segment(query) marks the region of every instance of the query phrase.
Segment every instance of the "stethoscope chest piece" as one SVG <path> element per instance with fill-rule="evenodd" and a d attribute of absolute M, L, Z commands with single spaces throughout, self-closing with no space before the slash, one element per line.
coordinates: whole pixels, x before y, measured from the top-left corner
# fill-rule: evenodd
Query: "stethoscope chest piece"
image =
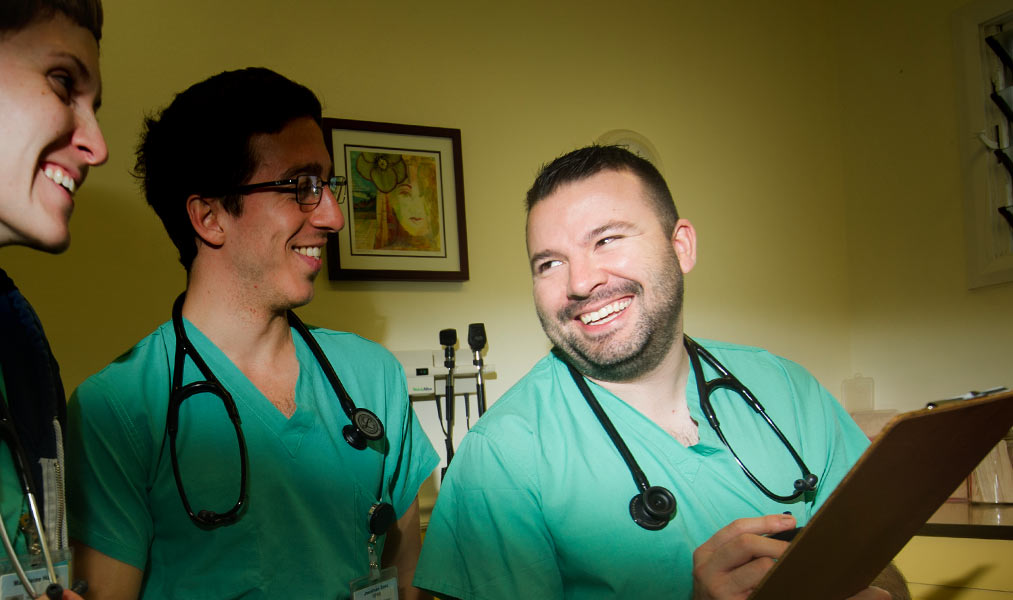
<path fill-rule="evenodd" d="M 360 450 L 364 449 L 367 444 L 367 440 L 374 441 L 382 438 L 384 433 L 382 424 L 377 416 L 369 410 L 357 408 L 352 411 L 351 419 L 353 423 L 344 427 L 342 431 L 344 437 L 347 443 L 354 448 Z"/>
<path fill-rule="evenodd" d="M 658 486 L 652 486 L 643 492 L 634 496 L 630 502 L 629 510 L 634 522 L 645 529 L 653 531 L 659 530 L 665 527 L 673 517 L 676 511 L 676 501 L 673 494 L 666 488 Z"/>

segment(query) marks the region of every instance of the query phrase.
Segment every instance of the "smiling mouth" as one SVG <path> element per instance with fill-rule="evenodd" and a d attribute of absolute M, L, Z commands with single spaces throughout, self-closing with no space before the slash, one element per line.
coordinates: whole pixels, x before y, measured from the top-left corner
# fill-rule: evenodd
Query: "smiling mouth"
<path fill-rule="evenodd" d="M 73 195 L 77 186 L 72 176 L 71 176 L 58 167 L 51 166 L 47 166 L 43 172 L 46 177 L 61 186 L 68 190 L 71 195 Z"/>
<path fill-rule="evenodd" d="M 305 256 L 316 259 L 320 260 L 322 253 L 322 247 L 295 247 L 294 250 L 298 253 Z"/>
<path fill-rule="evenodd" d="M 586 325 L 598 325 L 606 323 L 619 316 L 632 302 L 632 298 L 625 298 L 609 304 L 595 311 L 579 315 L 579 319 Z"/>

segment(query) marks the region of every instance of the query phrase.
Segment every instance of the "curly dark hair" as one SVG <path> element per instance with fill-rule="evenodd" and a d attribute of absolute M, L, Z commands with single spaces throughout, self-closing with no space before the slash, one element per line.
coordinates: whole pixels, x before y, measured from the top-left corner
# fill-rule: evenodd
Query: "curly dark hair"
<path fill-rule="evenodd" d="M 141 180 L 147 201 L 156 212 L 179 253 L 180 261 L 188 271 L 197 253 L 196 235 L 186 211 L 186 199 L 193 195 L 221 198 L 224 209 L 237 216 L 242 210 L 241 197 L 222 192 L 244 184 L 257 168 L 258 158 L 249 144 L 253 135 L 279 133 L 289 122 L 307 116 L 321 124 L 321 104 L 312 91 L 267 68 L 247 68 L 217 74 L 182 91 L 160 114 L 146 118 L 136 156 L 134 174 Z"/>

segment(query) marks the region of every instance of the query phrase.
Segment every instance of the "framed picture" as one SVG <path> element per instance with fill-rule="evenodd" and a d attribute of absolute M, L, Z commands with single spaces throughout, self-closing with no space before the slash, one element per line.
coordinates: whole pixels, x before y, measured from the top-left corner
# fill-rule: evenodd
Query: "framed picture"
<path fill-rule="evenodd" d="M 463 281 L 469 279 L 460 130 L 365 121 L 324 118 L 323 123 L 326 143 L 334 163 L 335 175 L 344 175 L 347 181 L 346 200 L 341 206 L 345 219 L 345 227 L 331 238 L 327 246 L 329 280 L 384 280 Z"/>

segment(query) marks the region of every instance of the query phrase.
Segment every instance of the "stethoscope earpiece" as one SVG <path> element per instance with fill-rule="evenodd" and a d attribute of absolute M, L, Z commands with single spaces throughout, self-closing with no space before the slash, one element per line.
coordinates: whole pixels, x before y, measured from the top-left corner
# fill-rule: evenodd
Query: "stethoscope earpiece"
<path fill-rule="evenodd" d="M 629 508 L 631 516 L 635 523 L 648 530 L 656 531 L 665 527 L 674 515 L 676 510 L 676 501 L 672 493 L 666 488 L 658 486 L 652 486 L 645 491 L 634 496 L 631 500 Z"/>
<path fill-rule="evenodd" d="M 818 481 L 817 475 L 809 473 L 803 479 L 799 479 L 794 482 L 794 486 L 797 491 L 802 492 L 812 491 L 816 489 Z"/>

